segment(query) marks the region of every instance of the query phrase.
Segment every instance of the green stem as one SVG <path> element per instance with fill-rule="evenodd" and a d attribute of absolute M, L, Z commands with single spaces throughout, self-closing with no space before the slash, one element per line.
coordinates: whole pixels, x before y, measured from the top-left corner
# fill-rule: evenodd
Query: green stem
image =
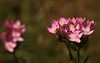
<path fill-rule="evenodd" d="M 15 61 L 15 63 L 18 63 L 17 58 L 15 54 L 15 51 L 13 54 Z"/>
<path fill-rule="evenodd" d="M 77 53 L 78 57 L 77 59 L 78 63 L 80 63 L 80 51 L 78 49 Z"/>

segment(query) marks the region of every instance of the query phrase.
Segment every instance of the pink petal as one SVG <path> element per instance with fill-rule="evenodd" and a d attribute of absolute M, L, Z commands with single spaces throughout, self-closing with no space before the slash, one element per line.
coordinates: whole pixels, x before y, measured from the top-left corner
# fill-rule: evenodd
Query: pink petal
<path fill-rule="evenodd" d="M 20 20 L 17 20 L 16 25 L 20 26 L 21 25 Z"/>
<path fill-rule="evenodd" d="M 76 39 L 76 42 L 79 43 L 82 41 L 80 39 Z"/>
<path fill-rule="evenodd" d="M 18 32 L 13 31 L 12 34 L 13 37 L 17 37 L 15 36 L 19 37 L 21 34 Z"/>
<path fill-rule="evenodd" d="M 72 38 L 68 40 L 72 41 L 76 41 L 76 39 Z"/>
<path fill-rule="evenodd" d="M 14 49 L 12 48 L 8 48 L 7 50 L 12 53 L 13 51 L 14 53 Z"/>
<path fill-rule="evenodd" d="M 47 30 L 51 33 L 57 33 L 55 32 L 54 32 L 52 28 L 48 27 L 47 26 Z"/>
<path fill-rule="evenodd" d="M 15 48 L 17 44 L 12 42 L 11 43 L 11 47 L 14 48 Z"/>
<path fill-rule="evenodd" d="M 90 30 L 90 26 L 87 26 L 86 29 L 87 32 L 91 31 Z"/>
<path fill-rule="evenodd" d="M 75 34 L 69 34 L 70 39 L 71 38 L 74 38 Z"/>
<path fill-rule="evenodd" d="M 17 42 L 17 38 L 13 38 L 13 42 Z"/>
<path fill-rule="evenodd" d="M 12 47 L 11 42 L 5 42 L 4 45 L 5 43 L 5 47 L 9 52 L 13 52 L 14 50 L 14 49 L 8 46 L 10 44 Z"/>
<path fill-rule="evenodd" d="M 89 35 L 93 33 L 95 31 L 93 30 L 88 33 L 87 34 Z"/>
<path fill-rule="evenodd" d="M 84 27 L 82 25 L 82 30 L 85 31 Z"/>
<path fill-rule="evenodd" d="M 81 32 L 79 31 L 76 31 L 74 32 L 76 36 L 77 35 Z"/>
<path fill-rule="evenodd" d="M 70 24 L 69 26 L 70 30 L 74 30 L 74 28 L 75 30 L 74 25 Z"/>
<path fill-rule="evenodd" d="M 67 25 L 70 19 L 69 19 L 65 21 L 66 26 Z"/>
<path fill-rule="evenodd" d="M 10 24 L 8 20 L 5 21 L 5 26 L 9 26 Z"/>
<path fill-rule="evenodd" d="M 18 28 L 19 28 L 21 24 L 19 20 L 17 20 L 15 24 L 12 26 L 17 29 Z"/>
<path fill-rule="evenodd" d="M 76 29 L 79 29 L 79 23 L 76 27 Z"/>
<path fill-rule="evenodd" d="M 27 30 L 24 28 L 20 31 L 23 33 Z"/>
<path fill-rule="evenodd" d="M 18 41 L 23 41 L 25 40 L 21 37 L 17 38 Z"/>
<path fill-rule="evenodd" d="M 53 24 L 54 22 L 56 26 L 56 28 L 60 28 L 59 27 L 58 21 L 53 20 Z"/>
<path fill-rule="evenodd" d="M 20 28 L 24 28 L 25 26 L 26 25 L 21 25 Z"/>
<path fill-rule="evenodd" d="M 80 33 L 78 36 L 78 38 L 81 38 L 83 34 L 84 33 Z"/>
<path fill-rule="evenodd" d="M 52 28 L 56 28 L 56 26 L 54 22 L 52 24 Z"/>

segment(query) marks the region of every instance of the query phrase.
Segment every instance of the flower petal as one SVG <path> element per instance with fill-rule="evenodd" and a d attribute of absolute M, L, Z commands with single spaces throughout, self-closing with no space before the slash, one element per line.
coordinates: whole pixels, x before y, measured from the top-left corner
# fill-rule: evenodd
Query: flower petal
<path fill-rule="evenodd" d="M 80 39 L 76 39 L 76 42 L 79 43 L 82 41 Z"/>
<path fill-rule="evenodd" d="M 87 33 L 89 35 L 93 33 L 95 31 L 93 30 Z"/>
<path fill-rule="evenodd" d="M 13 42 L 17 42 L 17 38 L 13 38 Z"/>
<path fill-rule="evenodd" d="M 71 38 L 74 38 L 75 34 L 69 34 L 70 39 Z"/>
<path fill-rule="evenodd" d="M 23 41 L 25 40 L 21 37 L 17 38 L 18 41 Z"/>
<path fill-rule="evenodd" d="M 52 28 L 48 27 L 47 28 L 50 33 L 57 33 L 55 32 L 54 32 Z"/>
<path fill-rule="evenodd" d="M 78 38 L 81 38 L 83 34 L 84 33 L 80 33 L 78 36 Z"/>

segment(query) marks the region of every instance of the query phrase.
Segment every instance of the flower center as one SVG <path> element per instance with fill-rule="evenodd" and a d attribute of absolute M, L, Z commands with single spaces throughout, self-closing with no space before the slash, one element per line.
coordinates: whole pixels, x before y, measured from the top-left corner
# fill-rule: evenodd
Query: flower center
<path fill-rule="evenodd" d="M 64 20 L 61 20 L 61 24 L 63 21 Z"/>
<path fill-rule="evenodd" d="M 55 32 L 55 29 L 52 30 Z"/>
<path fill-rule="evenodd" d="M 74 30 L 71 31 L 74 32 Z"/>
<path fill-rule="evenodd" d="M 80 19 L 80 22 L 82 22 L 82 19 Z"/>
<path fill-rule="evenodd" d="M 8 44 L 8 47 L 11 48 L 11 44 Z"/>
<path fill-rule="evenodd" d="M 83 33 L 87 34 L 89 32 L 86 31 Z"/>
<path fill-rule="evenodd" d="M 90 21 L 89 23 L 91 23 Z"/>
<path fill-rule="evenodd" d="M 52 26 L 55 28 L 57 26 Z"/>
<path fill-rule="evenodd" d="M 86 30 L 86 27 L 83 28 Z"/>
<path fill-rule="evenodd" d="M 73 23 L 75 20 L 76 19 L 72 19 Z"/>
<path fill-rule="evenodd" d="M 76 35 L 76 31 L 74 34 Z"/>
<path fill-rule="evenodd" d="M 76 28 L 74 26 L 71 28 Z"/>
<path fill-rule="evenodd" d="M 77 37 L 79 36 L 74 36 L 75 39 L 79 38 Z"/>
<path fill-rule="evenodd" d="M 61 26 L 63 25 L 61 24 L 60 24 Z"/>

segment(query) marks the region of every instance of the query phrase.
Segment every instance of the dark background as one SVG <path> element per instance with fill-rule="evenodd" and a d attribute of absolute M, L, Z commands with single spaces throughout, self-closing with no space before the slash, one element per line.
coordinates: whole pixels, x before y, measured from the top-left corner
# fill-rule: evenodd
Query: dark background
<path fill-rule="evenodd" d="M 56 19 L 62 17 L 69 18 L 76 17 L 80 17 L 96 21 L 95 32 L 92 34 L 91 35 L 89 45 L 90 46 L 85 49 L 81 49 L 81 60 L 82 60 L 87 56 L 85 55 L 90 54 L 89 61 L 86 63 L 99 63 L 100 61 L 100 27 L 99 29 L 100 25 L 100 1 L 98 0 L 0 0 L 0 30 L 5 31 L 4 21 L 7 19 L 10 21 L 15 20 L 15 21 L 19 19 L 20 21 L 21 19 L 22 24 L 25 24 L 26 26 L 26 32 L 23 34 L 24 42 L 20 43 L 16 49 L 15 53 L 18 59 L 19 63 L 22 63 L 22 60 L 27 62 L 28 63 L 68 63 L 69 59 L 68 51 L 67 50 L 66 46 L 62 43 L 59 42 L 55 36 L 56 35 L 50 34 L 47 30 L 47 26 L 51 26 L 52 19 L 53 20 L 58 20 Z M 0 45 L 0 63 L 8 61 L 6 62 L 8 63 L 14 59 L 13 55 L 7 52 L 4 48 L 3 44 L 1 42 Z M 75 51 L 74 54 L 76 53 Z"/>

